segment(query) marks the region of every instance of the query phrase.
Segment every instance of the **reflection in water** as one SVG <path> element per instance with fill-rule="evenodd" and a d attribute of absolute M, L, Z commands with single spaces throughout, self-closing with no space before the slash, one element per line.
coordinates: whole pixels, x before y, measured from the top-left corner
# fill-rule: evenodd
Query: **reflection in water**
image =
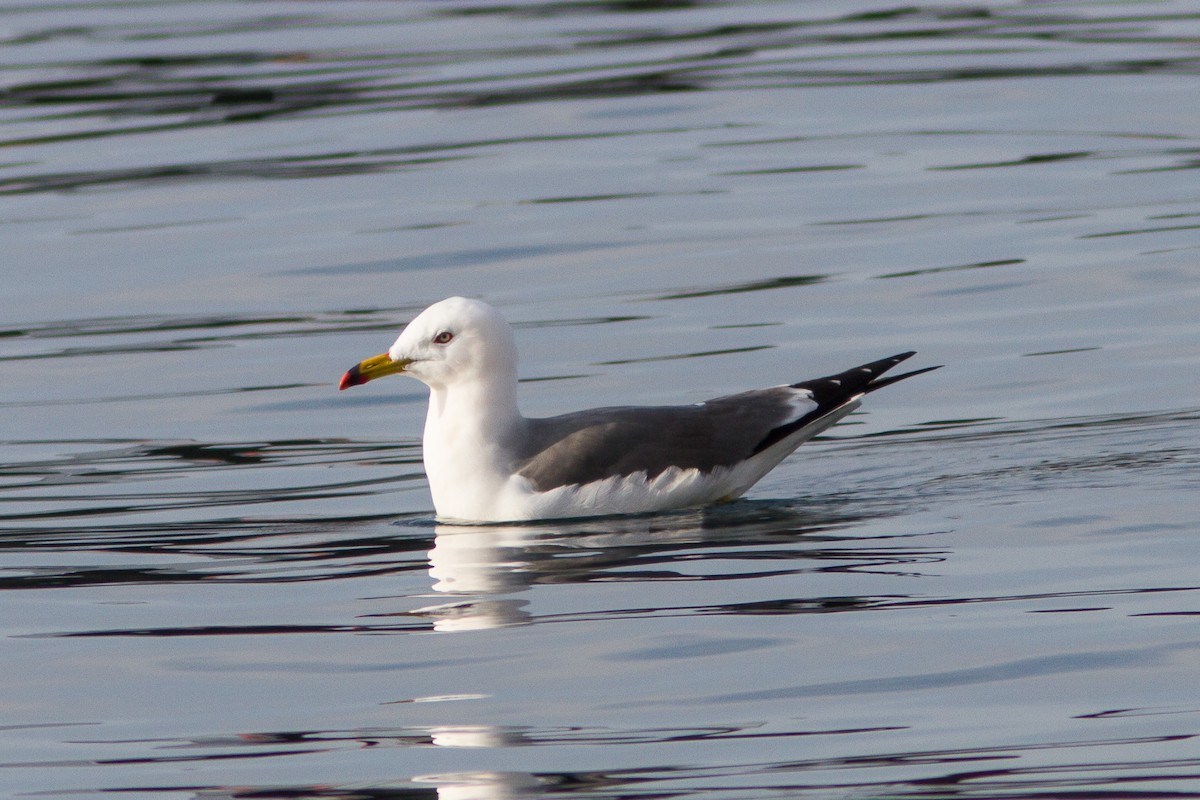
<path fill-rule="evenodd" d="M 506 771 L 465 771 L 425 773 L 397 782 L 302 784 L 227 787 L 189 784 L 195 798 L 321 799 L 358 800 L 364 798 L 494 800 L 513 798 L 581 796 L 601 800 L 668 796 L 781 797 L 834 796 L 907 798 L 911 800 L 983 800 L 987 798 L 1112 797 L 1113 769 L 1132 790 L 1118 796 L 1192 798 L 1199 796 L 1192 788 L 1200 760 L 1183 752 L 1175 758 L 1154 758 L 1151 751 L 1162 746 L 1188 747 L 1193 736 L 1139 736 L 1117 739 L 1059 739 L 1040 744 L 1018 743 L 979 747 L 891 751 L 870 750 L 869 738 L 858 755 L 769 761 L 719 761 L 709 764 L 536 772 Z M 164 747 L 202 748 L 206 753 L 145 761 L 198 762 L 236 757 L 238 747 L 265 750 L 260 756 L 323 754 L 340 747 L 506 747 L 527 745 L 638 744 L 754 738 L 755 733 L 733 729 L 712 732 L 662 731 L 660 737 L 595 730 L 529 731 L 529 740 L 524 733 L 483 726 L 428 728 L 424 733 L 376 730 L 317 733 L 246 734 L 235 740 L 175 741 L 163 740 L 143 742 Z M 1132 755 L 1121 764 L 1097 763 L 1084 757 L 1087 752 L 1101 752 L 1113 748 L 1128 748 Z M 881 730 L 797 731 L 782 736 L 840 736 L 886 732 Z M 137 786 L 112 791 L 138 791 Z M 733 794 L 724 787 L 738 786 Z"/>
<path fill-rule="evenodd" d="M 519 593 L 536 584 L 608 581 L 713 581 L 814 572 L 865 570 L 910 573 L 918 564 L 936 562 L 944 555 L 934 548 L 914 545 L 909 534 L 895 536 L 893 541 L 845 539 L 835 531 L 863 518 L 837 509 L 797 511 L 782 503 L 739 501 L 724 507 L 667 514 L 608 518 L 561 523 L 498 525 L 436 525 L 434 546 L 428 554 L 434 591 L 474 597 L 450 603 L 428 606 L 411 613 L 431 616 L 436 631 L 461 631 L 532 622 L 524 600 L 494 596 Z M 610 610 L 603 615 L 614 617 L 736 613 L 743 614 L 797 614 L 848 610 L 869 606 L 882 598 L 798 598 L 693 607 Z M 578 615 L 561 614 L 540 617 L 538 621 L 570 621 Z M 758 552 L 764 546 L 772 547 L 769 553 Z M 732 568 L 739 561 L 752 565 Z"/>
<path fill-rule="evenodd" d="M 438 784 L 438 797 L 503 798 L 521 795 L 521 789 L 545 796 L 580 794 L 605 800 L 633 796 L 670 796 L 672 789 L 691 797 L 707 789 L 722 797 L 769 796 L 807 797 L 815 790 L 826 796 L 831 789 L 839 796 L 958 800 L 1004 797 L 1108 797 L 1113 780 L 1109 770 L 1119 766 L 1134 789 L 1120 797 L 1200 797 L 1190 786 L 1200 762 L 1196 757 L 1134 759 L 1122 765 L 1096 764 L 1085 759 L 1069 760 L 1070 751 L 1114 747 L 1149 747 L 1193 738 L 1148 736 L 1114 740 L 1064 740 L 1037 746 L 1021 745 L 867 754 L 853 757 L 808 759 L 780 762 L 744 763 L 546 774 L 459 773 L 423 776 L 419 780 Z M 881 770 L 912 773 L 920 767 L 937 769 L 937 777 L 904 779 L 880 778 Z M 1031 763 L 1039 751 L 1062 751 L 1065 760 L 1047 764 Z M 721 790 L 735 785 L 741 788 L 733 794 Z"/>

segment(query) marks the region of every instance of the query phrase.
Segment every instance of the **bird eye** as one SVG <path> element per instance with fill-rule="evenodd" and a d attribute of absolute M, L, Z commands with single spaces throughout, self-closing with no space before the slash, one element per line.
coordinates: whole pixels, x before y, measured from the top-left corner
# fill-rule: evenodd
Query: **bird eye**
<path fill-rule="evenodd" d="M 449 343 L 453 338 L 453 334 L 448 331 L 442 331 L 435 336 L 432 341 L 437 344 L 443 345 Z"/>

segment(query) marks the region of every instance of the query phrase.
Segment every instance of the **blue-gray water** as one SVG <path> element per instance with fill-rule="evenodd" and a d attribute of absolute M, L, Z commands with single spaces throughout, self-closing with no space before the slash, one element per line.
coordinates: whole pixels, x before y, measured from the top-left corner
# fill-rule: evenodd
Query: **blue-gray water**
<path fill-rule="evenodd" d="M 0 7 L 0 386 L 0 793 L 12 797 L 262 798 L 1157 798 L 1200 797 L 1200 399 L 1200 11 L 1187 1 L 887 5 L 876 2 L 29 2 Z M 785 462 L 739 502 L 713 511 L 523 527 L 437 527 L 420 465 L 423 387 L 397 378 L 338 394 L 343 369 L 384 349 L 418 309 L 451 293 L 486 298 L 518 325 L 524 411 L 537 416 L 601 404 L 682 402 L 825 374 L 905 349 L 945 368 L 874 394 L 859 413 Z"/>

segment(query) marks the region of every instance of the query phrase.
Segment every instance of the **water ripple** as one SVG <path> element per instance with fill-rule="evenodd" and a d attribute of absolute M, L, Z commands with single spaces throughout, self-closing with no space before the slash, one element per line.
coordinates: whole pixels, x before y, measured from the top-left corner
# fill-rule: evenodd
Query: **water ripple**
<path fill-rule="evenodd" d="M 856 754 L 767 761 L 721 761 L 717 763 L 543 772 L 503 771 L 446 771 L 381 781 L 345 783 L 243 785 L 231 792 L 227 786 L 197 782 L 106 785 L 104 792 L 161 793 L 183 791 L 223 797 L 359 800 L 365 796 L 385 798 L 490 797 L 578 797 L 606 800 L 676 796 L 718 798 L 881 796 L 914 800 L 982 800 L 999 797 L 1077 797 L 1197 798 L 1200 794 L 1193 787 L 1200 760 L 1181 752 L 1180 757 L 1156 757 L 1150 754 L 1169 745 L 1182 752 L 1195 737 L 1183 734 L 1113 738 L 1058 738 L 1042 743 L 1014 742 L 981 747 L 895 750 L 862 749 Z M 521 729 L 470 725 L 416 729 L 278 733 L 244 734 L 244 741 L 223 743 L 220 738 L 175 741 L 148 740 L 162 747 L 200 747 L 215 761 L 247 755 L 265 758 L 324 753 L 343 748 L 483 747 L 523 735 Z M 870 728 L 780 734 L 820 737 L 861 736 L 868 742 Z M 160 755 L 138 759 L 144 763 L 168 763 L 206 760 L 202 754 Z M 1120 749 L 1131 753 L 1120 761 L 1097 761 L 1084 754 Z M 83 762 L 0 763 L 4 766 L 79 767 Z M 735 730 L 732 734 L 696 732 L 697 742 L 742 738 Z M 572 743 L 572 730 L 531 731 L 532 735 L 562 736 L 564 745 Z M 100 759 L 97 764 L 129 763 L 115 759 Z M 259 747 L 258 753 L 243 754 L 244 747 Z M 587 728 L 581 728 L 582 739 L 595 735 Z"/>
<path fill-rule="evenodd" d="M 1175 27 L 1195 20 L 1195 14 L 1145 6 L 1136 15 L 996 4 L 985 10 L 916 7 L 846 14 L 794 13 L 796 17 L 750 23 L 720 3 L 710 7 L 711 24 L 689 24 L 671 11 L 691 9 L 693 4 L 542 3 L 529 6 L 445 7 L 401 6 L 376 13 L 258 15 L 252 11 L 230 24 L 194 18 L 186 5 L 174 6 L 166 20 L 109 22 L 99 6 L 71 7 L 81 15 L 70 27 L 54 27 L 54 6 L 30 5 L 13 13 L 7 45 L 25 58 L 1 97 L 18 131 L 0 139 L 9 148 L 264 121 L 272 118 L 423 109 L 468 108 L 699 91 L 908 84 L 1107 75 L 1197 75 L 1200 59 L 1185 48 L 1165 55 L 1160 45 L 1179 40 Z M 250 159 L 122 166 L 104 170 L 54 172 L 25 168 L 0 181 L 0 193 L 52 192 L 118 183 L 241 178 L 306 178 L 426 167 L 470 154 L 436 147 L 313 152 Z M 371 45 L 341 48 L 328 42 L 332 32 L 384 30 L 401 25 L 428 44 L 422 49 L 398 49 L 384 38 Z M 503 33 L 482 46 L 463 43 L 454 19 L 461 14 L 487 19 Z M 1024 155 L 1016 160 L 945 168 L 1028 165 L 1089 156 L 1081 152 Z M 258 48 L 230 51 L 216 43 L 252 33 Z M 85 42 L 75 59 L 64 61 L 55 46 L 63 39 Z M 146 47 L 146 55 L 132 57 L 107 43 Z M 630 28 L 615 24 L 612 15 L 633 11 Z M 561 26 L 563 17 L 594 21 Z M 178 54 L 185 41 L 197 52 Z"/>

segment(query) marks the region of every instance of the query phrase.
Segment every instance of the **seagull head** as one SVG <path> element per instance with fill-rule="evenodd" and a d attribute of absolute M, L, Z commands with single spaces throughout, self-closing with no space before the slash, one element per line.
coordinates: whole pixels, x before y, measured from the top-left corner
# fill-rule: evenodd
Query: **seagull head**
<path fill-rule="evenodd" d="M 361 362 L 346 372 L 338 387 L 343 390 L 386 375 L 404 373 L 416 378 L 434 388 L 444 388 L 456 383 L 502 379 L 515 381 L 517 355 L 512 329 L 495 308 L 482 301 L 453 296 L 429 307 L 411 321 L 387 352 Z"/>

